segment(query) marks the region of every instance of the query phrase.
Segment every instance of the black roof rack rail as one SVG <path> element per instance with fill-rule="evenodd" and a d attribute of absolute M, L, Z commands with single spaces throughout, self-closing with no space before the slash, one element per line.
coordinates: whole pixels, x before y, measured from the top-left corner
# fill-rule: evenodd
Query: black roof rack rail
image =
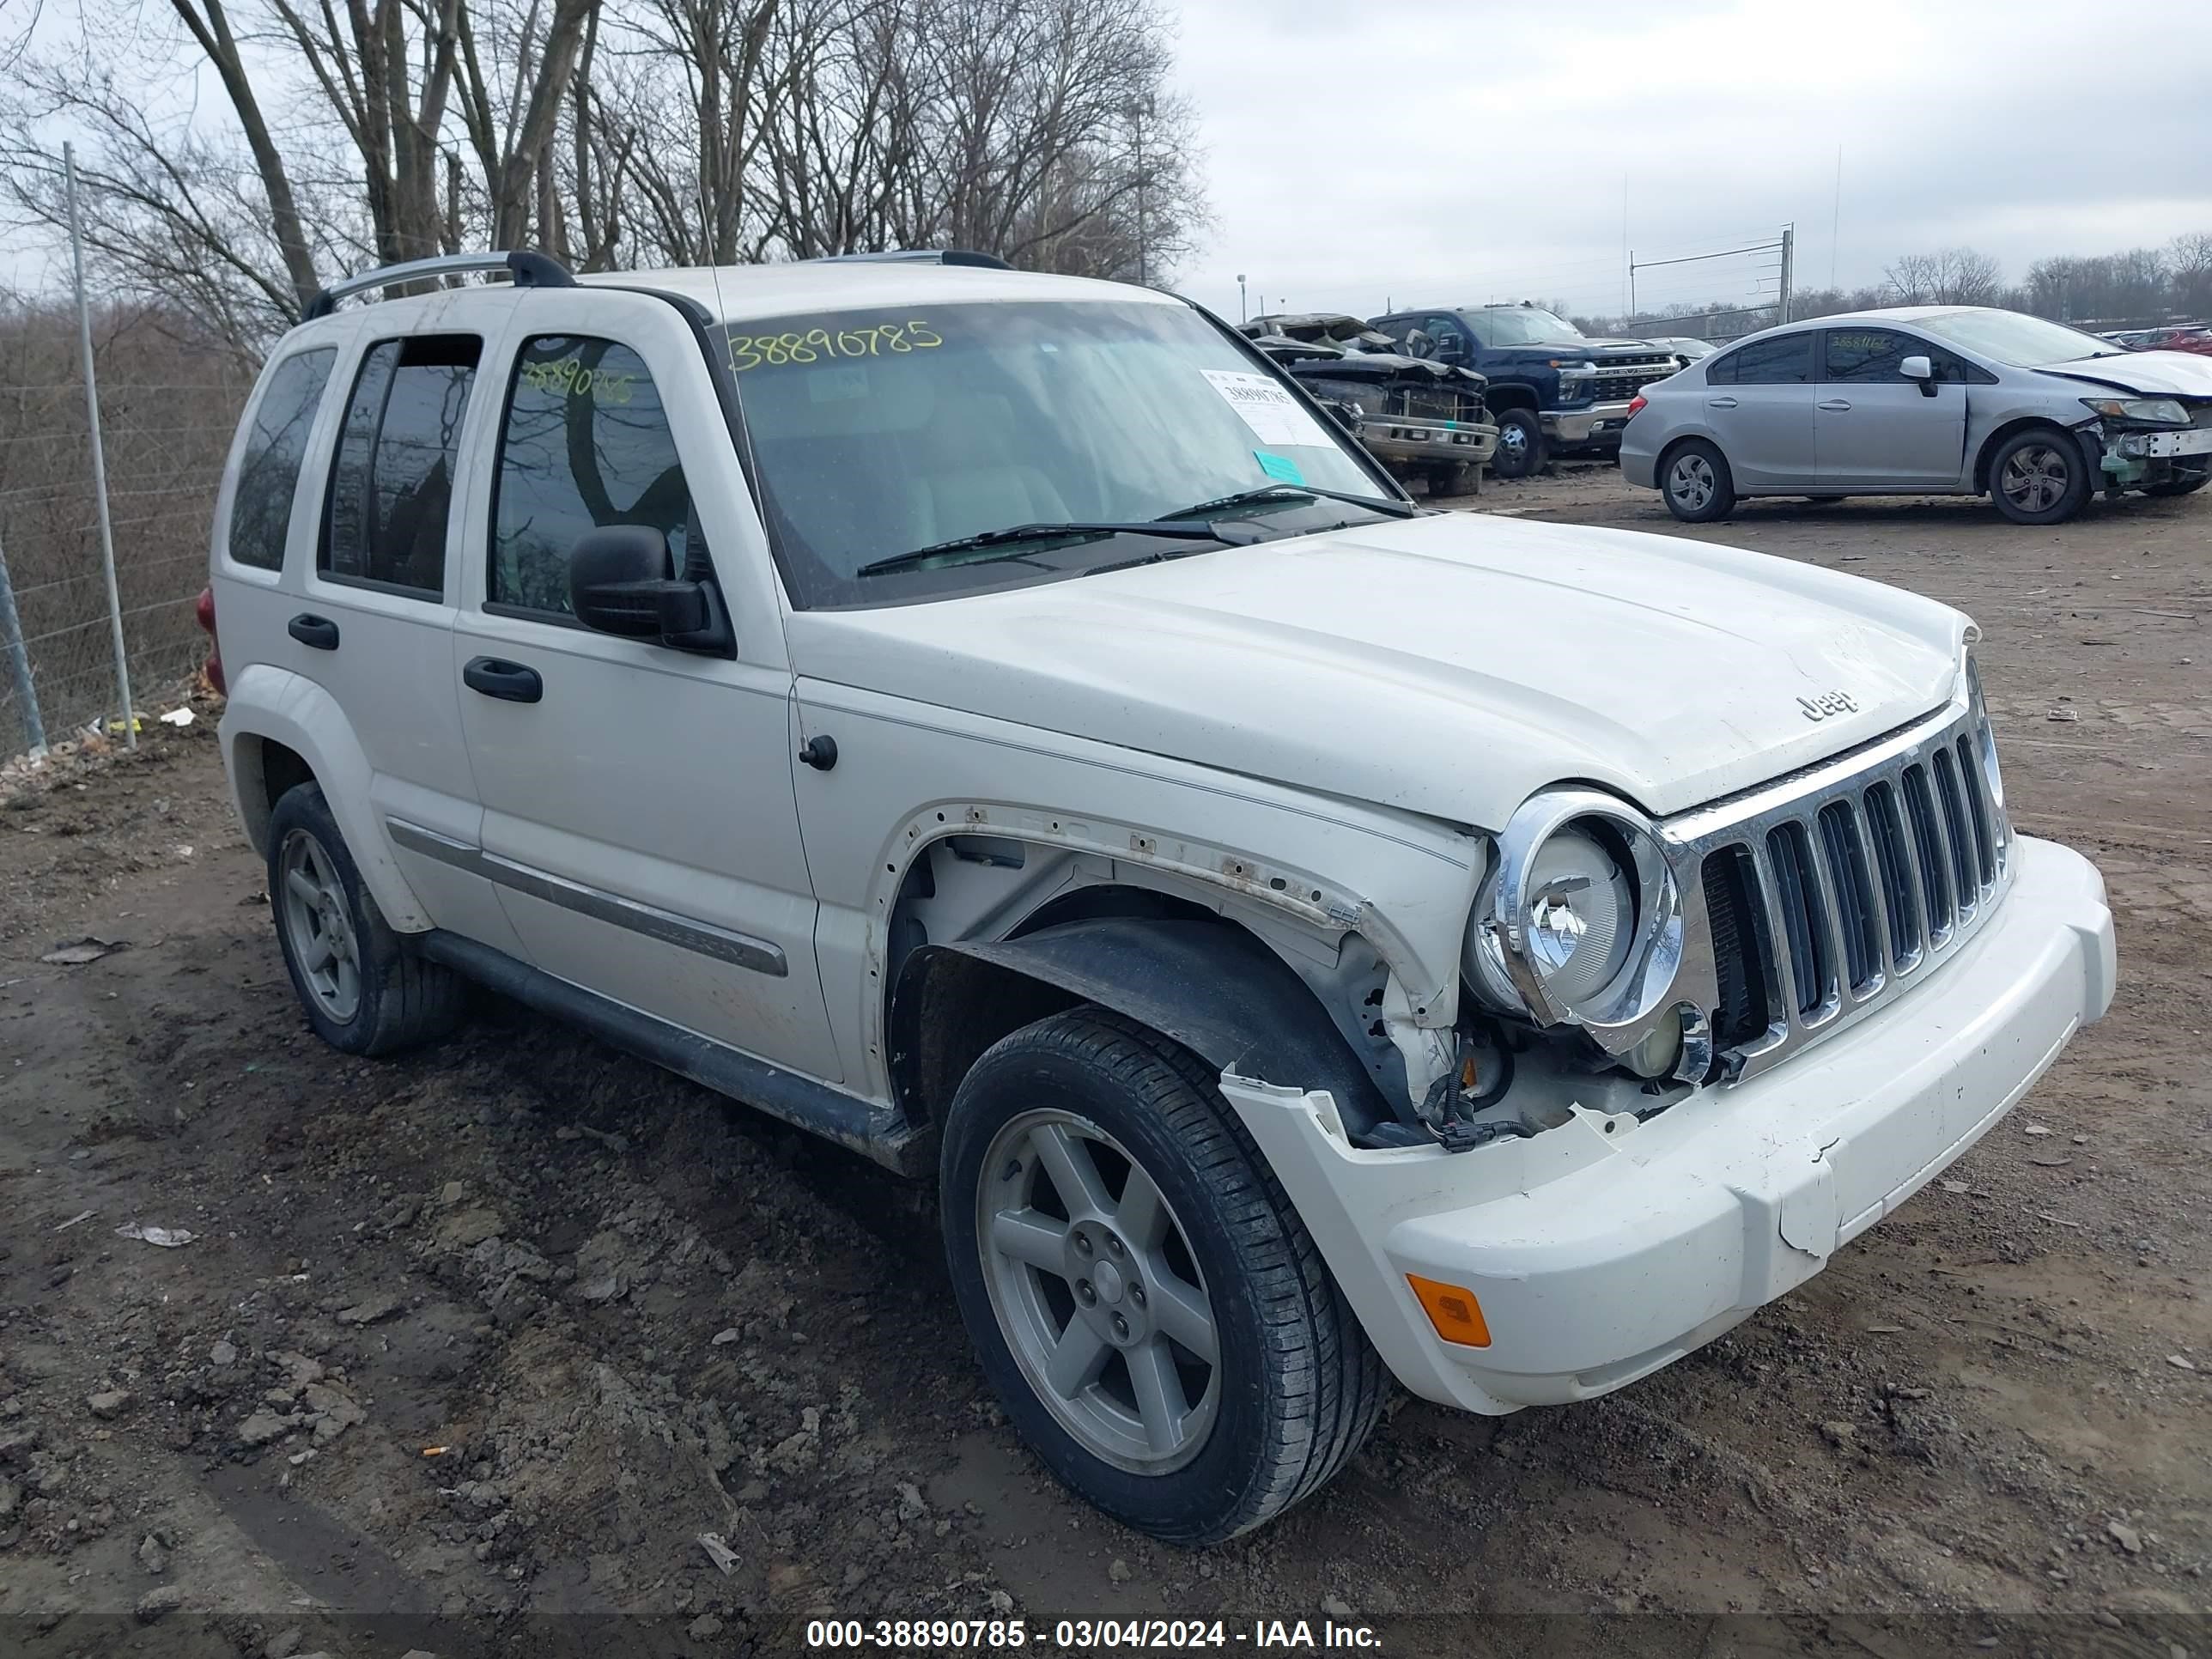
<path fill-rule="evenodd" d="M 1007 260 L 993 254 L 963 249 L 920 249 L 856 252 L 820 257 L 816 262 L 891 262 L 927 263 L 1011 270 L 1015 269 Z"/>
<path fill-rule="evenodd" d="M 505 270 L 518 287 L 568 288 L 576 286 L 575 278 L 564 265 L 544 253 L 527 250 L 437 256 L 378 268 L 336 282 L 320 290 L 307 307 L 301 320 L 310 320 L 333 314 L 340 300 L 368 290 L 398 283 L 448 276 Z"/>

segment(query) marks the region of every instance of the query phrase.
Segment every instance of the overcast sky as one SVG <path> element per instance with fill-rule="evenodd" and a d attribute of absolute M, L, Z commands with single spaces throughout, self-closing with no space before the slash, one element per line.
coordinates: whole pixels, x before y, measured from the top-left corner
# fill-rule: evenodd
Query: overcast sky
<path fill-rule="evenodd" d="M 1626 246 L 1641 259 L 1765 242 L 1794 220 L 1799 286 L 1873 283 L 1895 255 L 1965 242 L 1998 257 L 2010 282 L 2039 256 L 2102 252 L 2212 228 L 2212 3 L 2189 0 L 2134 15 L 2063 0 L 1590 0 L 1555 7 L 1518 0 L 1182 0 L 1179 82 L 1199 110 L 1215 226 L 1176 286 L 1234 318 L 1239 272 L 1249 276 L 1251 308 L 1334 309 L 1370 315 L 1385 307 L 1537 297 L 1607 313 L 1622 308 Z M 1771 295 L 1771 254 L 1638 272 L 1639 301 Z"/>

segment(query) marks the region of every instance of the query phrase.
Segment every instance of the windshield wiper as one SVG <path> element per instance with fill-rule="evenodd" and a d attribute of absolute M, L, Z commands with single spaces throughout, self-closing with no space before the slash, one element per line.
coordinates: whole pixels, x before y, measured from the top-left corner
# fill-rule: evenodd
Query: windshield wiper
<path fill-rule="evenodd" d="M 1212 525 L 1147 521 L 1133 522 L 1075 521 L 1053 524 L 1038 523 L 1010 526 L 943 542 L 874 561 L 858 568 L 854 574 L 857 579 L 909 568 L 941 556 L 1011 544 L 1048 539 L 1097 538 L 1119 534 L 1160 537 L 1174 539 L 1231 541 Z M 1188 517 L 1202 509 L 1192 509 L 1190 514 L 1170 516 Z"/>
<path fill-rule="evenodd" d="M 1175 520 L 1267 501 L 1290 501 L 1297 497 L 1326 499 L 1362 507 L 1398 518 L 1410 518 L 1419 510 L 1413 502 L 1362 495 L 1301 483 L 1283 483 L 1250 489 L 1211 500 L 1162 515 L 1162 521 Z"/>

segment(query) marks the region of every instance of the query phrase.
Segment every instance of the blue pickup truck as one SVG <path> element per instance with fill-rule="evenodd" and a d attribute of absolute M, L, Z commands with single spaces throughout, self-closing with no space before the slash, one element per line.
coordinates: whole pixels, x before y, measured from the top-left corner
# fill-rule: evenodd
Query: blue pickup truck
<path fill-rule="evenodd" d="M 1548 310 L 1525 302 L 1403 311 L 1371 319 L 1371 326 L 1401 343 L 1407 353 L 1475 370 L 1487 378 L 1484 404 L 1499 432 L 1490 469 L 1494 477 L 1510 479 L 1534 475 L 1557 456 L 1617 456 L 1632 398 L 1646 386 L 1679 372 L 1684 359 L 1646 341 L 1589 339 L 1571 323 Z"/>

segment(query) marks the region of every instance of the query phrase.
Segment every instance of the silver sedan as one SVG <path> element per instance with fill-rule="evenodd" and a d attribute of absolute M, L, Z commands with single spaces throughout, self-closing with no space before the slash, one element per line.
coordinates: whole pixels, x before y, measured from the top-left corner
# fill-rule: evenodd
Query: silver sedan
<path fill-rule="evenodd" d="M 1786 325 L 1752 336 L 1646 389 L 1632 405 L 1620 457 L 1628 483 L 1659 490 L 1678 520 L 1702 523 L 1726 516 L 1741 496 L 1796 496 L 1824 501 L 1859 494 L 1987 494 L 2009 520 L 2039 526 L 2072 518 L 2097 489 L 2179 496 L 2203 488 L 2212 468 L 2212 357 L 2169 351 L 2126 352 L 2094 336 L 2023 313 L 1991 308 L 1925 307 L 1871 310 Z"/>

